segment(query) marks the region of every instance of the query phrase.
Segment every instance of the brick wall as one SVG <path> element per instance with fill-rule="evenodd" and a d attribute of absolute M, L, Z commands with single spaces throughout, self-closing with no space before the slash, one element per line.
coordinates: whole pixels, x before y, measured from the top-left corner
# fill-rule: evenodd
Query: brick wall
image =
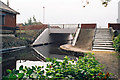
<path fill-rule="evenodd" d="M 81 28 L 85 29 L 89 29 L 92 28 L 92 29 L 96 27 L 98 25 L 96 24 L 81 24 Z"/>
<path fill-rule="evenodd" d="M 11 14 L 3 12 L 1 13 L 5 14 L 4 19 L 4 25 L 0 25 L 0 28 L 8 30 L 12 30 L 16 28 L 16 14 Z"/>
<path fill-rule="evenodd" d="M 11 14 L 3 12 L 1 13 L 6 14 L 5 17 L 5 24 L 2 26 L 11 27 L 16 27 L 16 15 L 15 14 Z"/>
<path fill-rule="evenodd" d="M 108 23 L 108 28 L 111 27 L 116 30 L 120 30 L 120 23 Z"/>

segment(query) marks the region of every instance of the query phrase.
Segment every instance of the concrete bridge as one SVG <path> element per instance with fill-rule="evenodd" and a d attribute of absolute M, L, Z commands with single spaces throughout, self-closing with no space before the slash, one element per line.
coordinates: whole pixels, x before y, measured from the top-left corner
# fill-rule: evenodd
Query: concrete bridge
<path fill-rule="evenodd" d="M 73 39 L 73 38 L 71 34 L 76 32 L 77 28 L 46 28 L 38 37 L 34 42 L 32 45 L 46 44 L 57 42 L 65 41 L 69 41 Z"/>

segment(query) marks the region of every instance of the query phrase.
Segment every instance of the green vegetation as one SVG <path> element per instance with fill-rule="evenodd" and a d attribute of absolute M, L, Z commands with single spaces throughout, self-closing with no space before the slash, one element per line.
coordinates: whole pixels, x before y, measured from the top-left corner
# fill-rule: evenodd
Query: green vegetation
<path fill-rule="evenodd" d="M 32 18 L 30 17 L 27 22 L 24 23 L 23 26 L 34 25 L 36 25 L 43 24 L 39 21 L 38 23 L 35 17 L 34 15 Z"/>
<path fill-rule="evenodd" d="M 54 58 L 54 59 L 49 58 L 45 59 L 50 63 L 47 63 L 47 67 L 44 68 L 44 66 L 41 67 L 41 66 L 24 67 L 22 66 L 19 67 L 19 70 L 14 70 L 16 69 L 12 70 L 8 69 L 7 72 L 9 73 L 8 75 L 3 77 L 3 80 L 13 79 L 13 80 L 26 78 L 27 79 L 33 79 L 35 78 L 41 80 L 69 80 L 69 79 L 72 80 L 72 79 L 77 80 L 86 80 L 91 79 L 95 80 L 93 79 L 100 80 L 98 79 L 102 80 L 111 78 L 109 73 L 105 74 L 101 69 L 103 69 L 102 65 L 96 60 L 95 59 L 92 54 L 90 54 L 84 57 L 79 57 L 79 59 L 77 61 L 71 60 L 66 56 L 63 61 L 58 61 L 58 60 Z"/>
<path fill-rule="evenodd" d="M 27 41 L 28 44 L 32 44 L 34 41 L 40 34 L 44 29 L 40 29 L 42 30 L 17 30 L 16 33 L 16 37 L 22 40 Z"/>
<path fill-rule="evenodd" d="M 113 43 L 113 47 L 114 47 L 116 52 L 120 52 L 120 34 L 118 35 L 115 37 L 114 36 Z"/>

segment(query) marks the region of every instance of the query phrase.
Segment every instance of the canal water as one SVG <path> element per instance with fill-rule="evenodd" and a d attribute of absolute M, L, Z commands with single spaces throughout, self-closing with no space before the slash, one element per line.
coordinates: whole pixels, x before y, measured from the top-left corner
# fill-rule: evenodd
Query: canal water
<path fill-rule="evenodd" d="M 72 59 L 75 59 L 76 61 L 76 57 L 73 55 L 71 55 L 71 54 L 64 51 L 59 48 L 61 44 L 62 45 L 68 43 L 66 42 L 62 42 L 60 43 L 56 43 L 44 45 L 36 47 L 31 48 L 33 47 L 31 47 L 23 49 L 18 51 L 10 52 L 2 54 L 2 62 L 3 60 L 2 67 L 2 71 L 3 75 L 4 75 L 8 74 L 6 72 L 7 69 L 15 69 L 19 66 L 17 66 L 19 63 L 24 65 L 24 63 L 28 61 L 32 61 L 32 63 L 40 61 L 41 62 L 42 62 L 46 59 L 43 59 L 47 57 L 50 58 L 56 58 L 60 60 L 63 60 L 64 57 L 67 56 Z"/>

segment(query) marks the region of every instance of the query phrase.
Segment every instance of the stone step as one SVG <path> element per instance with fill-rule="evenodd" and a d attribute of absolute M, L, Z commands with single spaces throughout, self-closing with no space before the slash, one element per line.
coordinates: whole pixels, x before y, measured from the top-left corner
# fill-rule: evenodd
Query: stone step
<path fill-rule="evenodd" d="M 109 50 L 114 50 L 114 48 L 108 47 L 93 47 L 93 49 L 98 49 Z"/>
<path fill-rule="evenodd" d="M 110 32 L 108 31 L 96 31 L 96 33 L 109 33 L 110 35 Z"/>
<path fill-rule="evenodd" d="M 91 50 L 94 51 L 110 51 L 114 52 L 114 50 L 104 50 L 96 49 Z"/>
<path fill-rule="evenodd" d="M 104 32 L 108 31 L 109 33 L 109 30 L 98 30 L 96 31 L 101 31 L 103 32 L 106 31 Z"/>
<path fill-rule="evenodd" d="M 98 31 L 110 31 L 108 30 L 95 30 Z"/>
<path fill-rule="evenodd" d="M 113 43 L 113 41 L 94 41 L 94 43 Z"/>
<path fill-rule="evenodd" d="M 106 36 L 111 36 L 111 34 L 106 34 L 100 33 L 102 34 L 99 33 L 94 36 L 101 36 L 99 35 Z"/>
<path fill-rule="evenodd" d="M 95 39 L 112 39 L 112 37 L 95 37 Z"/>
<path fill-rule="evenodd" d="M 95 41 L 112 41 L 112 38 L 108 39 L 107 38 L 105 39 L 106 38 L 102 39 L 96 38 Z"/>
<path fill-rule="evenodd" d="M 97 28 L 97 30 L 110 30 L 107 28 Z"/>
<path fill-rule="evenodd" d="M 107 37 L 101 38 L 103 37 L 95 37 L 95 39 L 103 39 L 103 40 L 105 39 L 110 40 L 108 39 L 112 40 L 112 37 Z"/>
<path fill-rule="evenodd" d="M 110 31 L 108 29 L 104 30 L 106 29 L 98 29 L 95 31 Z"/>
<path fill-rule="evenodd" d="M 110 33 L 108 28 L 97 28 L 97 29 L 94 42 L 93 45 L 93 51 L 114 51 L 112 39 L 112 37 Z"/>
<path fill-rule="evenodd" d="M 114 43 L 94 43 L 94 45 L 112 45 Z"/>
<path fill-rule="evenodd" d="M 109 31 L 96 31 L 96 33 L 102 34 L 100 33 L 105 34 L 109 34 L 107 33 L 111 34 L 110 33 Z"/>
<path fill-rule="evenodd" d="M 96 35 L 103 35 L 108 36 L 112 34 L 108 33 L 96 33 Z"/>
<path fill-rule="evenodd" d="M 99 42 L 110 42 L 108 41 L 112 42 L 112 40 L 95 40 L 94 43 Z"/>
<path fill-rule="evenodd" d="M 109 29 L 108 29 L 95 29 L 98 31 L 106 31 L 104 30 L 109 31 Z"/>
<path fill-rule="evenodd" d="M 110 48 L 114 47 L 111 45 L 95 45 L 92 47 L 112 47 Z"/>
<path fill-rule="evenodd" d="M 100 35 L 102 36 L 95 36 L 96 38 L 100 38 L 98 37 L 103 38 L 113 38 L 110 36 L 104 36 Z"/>

